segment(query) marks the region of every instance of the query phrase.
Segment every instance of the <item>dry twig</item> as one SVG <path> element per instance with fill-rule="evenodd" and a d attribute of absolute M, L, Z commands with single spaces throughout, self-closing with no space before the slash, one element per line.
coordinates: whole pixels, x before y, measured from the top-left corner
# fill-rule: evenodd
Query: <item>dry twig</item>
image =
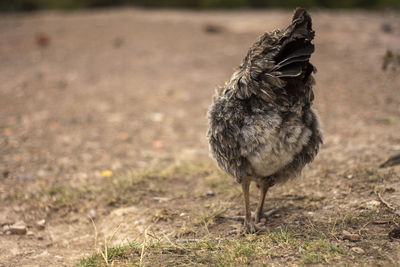
<path fill-rule="evenodd" d="M 375 191 L 375 193 L 376 193 L 378 197 L 380 202 L 390 210 L 391 212 L 400 217 L 400 212 L 389 203 L 383 199 L 383 198 L 379 192 Z"/>

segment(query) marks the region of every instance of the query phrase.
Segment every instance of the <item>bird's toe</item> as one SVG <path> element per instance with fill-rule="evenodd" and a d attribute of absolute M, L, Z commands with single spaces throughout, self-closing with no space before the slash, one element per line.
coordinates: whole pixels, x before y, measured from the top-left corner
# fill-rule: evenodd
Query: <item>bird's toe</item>
<path fill-rule="evenodd" d="M 245 225 L 246 229 L 246 233 L 252 234 L 264 232 L 266 229 L 265 225 L 262 223 L 254 224 L 256 223 L 249 223 Z"/>

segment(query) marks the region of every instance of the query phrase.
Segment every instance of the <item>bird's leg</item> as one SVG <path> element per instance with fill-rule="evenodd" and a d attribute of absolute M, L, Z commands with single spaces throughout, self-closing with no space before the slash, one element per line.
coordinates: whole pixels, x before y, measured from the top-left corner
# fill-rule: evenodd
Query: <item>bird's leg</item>
<path fill-rule="evenodd" d="M 262 213 L 265 197 L 267 192 L 269 188 L 269 185 L 267 181 L 263 181 L 259 184 L 260 186 L 260 193 L 257 207 L 255 215 L 255 224 L 256 224 L 260 223 L 260 219 L 261 219 L 263 214 Z"/>
<path fill-rule="evenodd" d="M 244 199 L 245 211 L 245 218 L 244 222 L 247 232 L 254 233 L 256 230 L 253 223 L 251 221 L 251 213 L 249 203 L 249 195 L 250 179 L 247 177 L 245 177 L 242 183 L 242 187 Z"/>

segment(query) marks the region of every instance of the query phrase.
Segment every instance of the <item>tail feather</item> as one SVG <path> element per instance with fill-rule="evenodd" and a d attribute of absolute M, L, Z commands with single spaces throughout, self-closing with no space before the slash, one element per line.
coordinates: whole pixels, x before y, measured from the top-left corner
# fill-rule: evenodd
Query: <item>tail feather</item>
<path fill-rule="evenodd" d="M 293 22 L 298 19 L 302 17 L 306 17 L 310 18 L 309 14 L 307 13 L 306 9 L 299 7 L 297 7 L 294 12 L 293 16 L 292 21 Z"/>
<path fill-rule="evenodd" d="M 279 78 L 288 77 L 292 78 L 301 76 L 303 70 L 302 69 L 301 65 L 297 65 L 291 64 L 291 65 L 286 67 L 282 70 L 276 73 L 275 76 Z"/>
<path fill-rule="evenodd" d="M 294 13 L 291 24 L 284 31 L 276 31 L 272 33 L 265 33 L 257 40 L 249 50 L 242 64 L 238 73 L 237 87 L 238 89 L 237 94 L 240 99 L 244 99 L 253 95 L 257 95 L 267 101 L 275 100 L 276 95 L 275 91 L 282 93 L 282 89 L 286 90 L 285 87 L 296 88 L 303 88 L 305 83 L 310 82 L 309 76 L 315 69 L 309 61 L 311 55 L 314 51 L 314 46 L 311 42 L 314 37 L 311 18 L 305 9 L 299 8 Z M 297 92 L 302 95 L 309 93 Z"/>
<path fill-rule="evenodd" d="M 273 69 L 274 70 L 278 70 L 283 68 L 284 67 L 293 63 L 302 62 L 307 62 L 309 59 L 314 50 L 314 45 L 310 44 L 306 46 L 298 49 L 286 55 L 283 59 L 279 61 Z"/>
<path fill-rule="evenodd" d="M 293 32 L 297 35 L 298 34 L 302 34 L 305 36 L 307 36 L 311 34 L 312 36 L 308 37 L 312 39 L 314 37 L 314 33 L 312 29 L 312 21 L 311 17 L 308 13 L 304 8 L 296 8 L 292 20 L 292 25 L 294 25 L 297 30 L 297 31 Z"/>
<path fill-rule="evenodd" d="M 282 64 L 291 59 L 301 57 L 307 57 L 309 58 L 314 51 L 314 45 L 310 43 L 309 43 L 304 46 L 299 48 L 293 49 L 295 50 L 287 54 L 284 59 L 279 62 L 279 64 Z"/>
<path fill-rule="evenodd" d="M 306 62 L 308 61 L 310 57 L 308 56 L 301 56 L 299 57 L 287 58 L 283 61 L 279 62 L 273 69 L 274 70 L 281 70 L 288 66 L 289 65 L 294 64 L 292 63 L 298 64 L 296 63 Z"/>
<path fill-rule="evenodd" d="M 312 21 L 310 16 L 304 8 L 297 8 L 294 13 L 291 26 L 290 24 L 281 40 L 281 47 L 279 52 L 275 58 L 275 65 L 274 70 L 279 71 L 278 77 L 284 78 L 285 77 L 299 77 L 302 71 L 306 75 L 308 75 L 310 69 L 314 69 L 309 62 L 309 59 L 314 51 L 314 46 L 311 42 L 314 37 L 314 32 L 312 29 Z M 297 74 L 293 73 L 297 71 Z"/>

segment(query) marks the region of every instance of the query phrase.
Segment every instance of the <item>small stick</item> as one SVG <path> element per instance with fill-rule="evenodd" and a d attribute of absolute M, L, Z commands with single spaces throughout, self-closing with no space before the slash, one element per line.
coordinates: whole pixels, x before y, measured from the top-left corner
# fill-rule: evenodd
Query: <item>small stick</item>
<path fill-rule="evenodd" d="M 377 195 L 381 203 L 385 206 L 393 213 L 398 216 L 400 216 L 400 212 L 397 211 L 396 208 L 395 208 L 389 203 L 384 200 L 379 192 L 375 192 Z"/>

